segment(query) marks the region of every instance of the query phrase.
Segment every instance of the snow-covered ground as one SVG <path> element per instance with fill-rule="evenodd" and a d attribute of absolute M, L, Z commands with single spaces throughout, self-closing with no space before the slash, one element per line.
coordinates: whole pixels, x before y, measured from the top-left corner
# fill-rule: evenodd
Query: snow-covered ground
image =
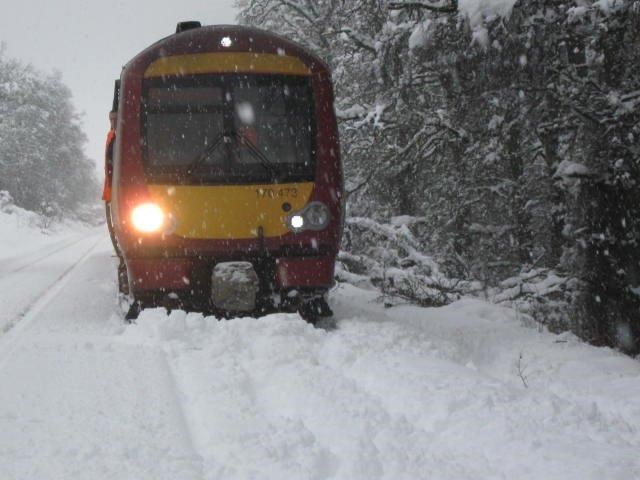
<path fill-rule="evenodd" d="M 5 191 L 0 191 L 0 261 L 8 258 L 17 259 L 34 251 L 39 250 L 47 245 L 60 240 L 65 237 L 77 234 L 63 225 L 57 225 L 54 230 L 48 231 L 42 228 L 45 220 L 37 214 L 23 209 L 12 204 L 10 198 Z M 0 263 L 0 274 L 6 269 Z"/>
<path fill-rule="evenodd" d="M 182 312 L 144 311 L 135 325 L 125 325 L 116 304 L 115 263 L 105 229 L 80 232 L 73 247 L 41 251 L 38 257 L 12 259 L 13 270 L 0 263 L 2 289 L 15 284 L 14 293 L 1 299 L 6 332 L 0 335 L 0 479 L 394 479 L 640 479 L 640 363 L 610 350 L 586 346 L 570 335 L 555 336 L 525 325 L 514 311 L 469 298 L 438 310 L 405 306 L 383 309 L 374 293 L 343 284 L 332 293 L 338 324 L 335 330 L 314 329 L 295 315 L 283 314 L 223 321 Z M 39 285 L 37 293 L 19 297 L 18 291 Z"/>
<path fill-rule="evenodd" d="M 3 204 L 0 196 L 0 333 L 5 332 L 27 312 L 33 303 L 43 295 L 48 289 L 53 287 L 69 268 L 74 265 L 91 246 L 104 238 L 105 227 L 94 228 L 75 222 L 59 223 L 43 228 L 43 218 L 33 213 L 10 204 Z"/>

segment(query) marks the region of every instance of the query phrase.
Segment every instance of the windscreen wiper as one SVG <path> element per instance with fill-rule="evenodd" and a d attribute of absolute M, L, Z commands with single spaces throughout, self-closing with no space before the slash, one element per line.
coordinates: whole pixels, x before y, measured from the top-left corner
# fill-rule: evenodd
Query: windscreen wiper
<path fill-rule="evenodd" d="M 187 174 L 191 175 L 196 167 L 206 162 L 206 161 L 217 149 L 221 145 L 228 142 L 233 135 L 226 132 L 223 132 L 217 137 L 213 143 L 209 146 L 192 162 L 188 166 L 187 170 Z"/>
<path fill-rule="evenodd" d="M 237 138 L 249 151 L 259 161 L 261 166 L 269 173 L 274 181 L 277 177 L 277 171 L 272 160 L 269 159 L 263 152 L 259 150 L 247 136 L 237 131 L 233 133 Z"/>
<path fill-rule="evenodd" d="M 273 162 L 267 157 L 251 142 L 249 138 L 239 132 L 235 131 L 230 132 L 228 131 L 219 135 L 213 143 L 209 146 L 192 162 L 188 165 L 187 174 L 192 175 L 197 167 L 205 163 L 208 158 L 217 150 L 219 146 L 225 143 L 230 143 L 235 139 L 235 148 L 239 147 L 241 142 L 247 149 L 259 162 L 261 166 L 265 169 L 272 179 L 276 179 L 278 173 L 274 166 Z"/>

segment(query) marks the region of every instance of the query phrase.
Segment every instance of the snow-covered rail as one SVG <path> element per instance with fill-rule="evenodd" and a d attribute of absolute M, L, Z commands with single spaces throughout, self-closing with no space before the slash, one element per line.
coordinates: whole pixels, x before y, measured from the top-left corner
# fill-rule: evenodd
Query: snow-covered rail
<path fill-rule="evenodd" d="M 46 247 L 23 259 L 15 259 L 5 262 L 0 278 L 0 341 L 3 341 L 3 336 L 21 322 L 25 323 L 31 313 L 53 296 L 60 289 L 65 278 L 81 263 L 86 259 L 104 237 L 103 233 L 93 232 L 88 234 Z"/>
<path fill-rule="evenodd" d="M 202 459 L 194 452 L 175 384 L 164 353 L 160 349 L 128 344 L 119 338 L 124 324 L 117 311 L 111 246 L 104 234 L 98 240 L 94 237 L 82 243 L 75 258 L 48 291 L 33 304 L 19 323 L 0 339 L 0 478 L 23 480 L 34 478 L 61 479 L 105 479 L 109 478 L 202 480 Z"/>
<path fill-rule="evenodd" d="M 26 269 L 64 250 L 71 248 L 86 239 L 86 235 L 80 235 L 80 236 L 64 239 L 51 244 L 19 257 L 0 260 L 0 280 L 8 276 Z"/>

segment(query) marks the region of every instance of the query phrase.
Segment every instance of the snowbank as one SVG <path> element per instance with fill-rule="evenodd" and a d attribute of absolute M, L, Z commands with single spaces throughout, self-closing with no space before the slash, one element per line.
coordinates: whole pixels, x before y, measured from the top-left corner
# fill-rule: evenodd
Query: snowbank
<path fill-rule="evenodd" d="M 16 206 L 12 203 L 11 198 L 5 191 L 0 191 L 0 259 L 17 258 L 40 249 L 63 238 L 73 236 L 90 228 L 88 225 L 77 222 L 69 221 L 51 223 L 51 221 L 35 213 Z"/>
<path fill-rule="evenodd" d="M 0 196 L 0 258 L 4 258 L 13 257 L 38 246 L 47 241 L 48 235 L 42 232 L 40 225 L 40 217 L 36 214 L 15 206 L 8 201 L 3 201 L 3 197 Z"/>

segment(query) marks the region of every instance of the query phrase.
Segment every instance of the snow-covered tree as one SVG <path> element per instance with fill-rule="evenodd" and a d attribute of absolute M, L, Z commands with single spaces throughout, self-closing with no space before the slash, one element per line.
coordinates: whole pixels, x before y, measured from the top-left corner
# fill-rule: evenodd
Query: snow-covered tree
<path fill-rule="evenodd" d="M 81 127 L 80 120 L 71 102 L 71 91 L 63 84 L 59 74 L 44 74 L 16 60 L 7 58 L 0 49 L 0 189 L 10 193 L 18 206 L 50 216 L 73 212 L 85 203 L 96 201 L 98 188 L 92 163 L 86 156 L 83 149 L 86 139 Z"/>
<path fill-rule="evenodd" d="M 640 283 L 638 211 L 640 83 L 640 2 L 636 0 L 506 0 L 502 1 L 406 0 L 246 0 L 239 3 L 243 22 L 276 30 L 304 44 L 328 61 L 334 72 L 350 213 L 385 223 L 400 215 L 413 218 L 405 223 L 425 254 L 434 257 L 449 277 L 481 282 L 486 293 L 499 292 L 496 298 L 525 299 L 538 319 L 554 328 L 571 328 L 590 340 L 638 351 Z M 367 223 L 351 222 L 357 227 L 348 243 L 386 266 L 391 260 L 365 239 L 378 237 L 362 232 Z M 400 267 L 402 257 L 390 262 Z M 353 235 L 364 235 L 360 242 Z"/>

